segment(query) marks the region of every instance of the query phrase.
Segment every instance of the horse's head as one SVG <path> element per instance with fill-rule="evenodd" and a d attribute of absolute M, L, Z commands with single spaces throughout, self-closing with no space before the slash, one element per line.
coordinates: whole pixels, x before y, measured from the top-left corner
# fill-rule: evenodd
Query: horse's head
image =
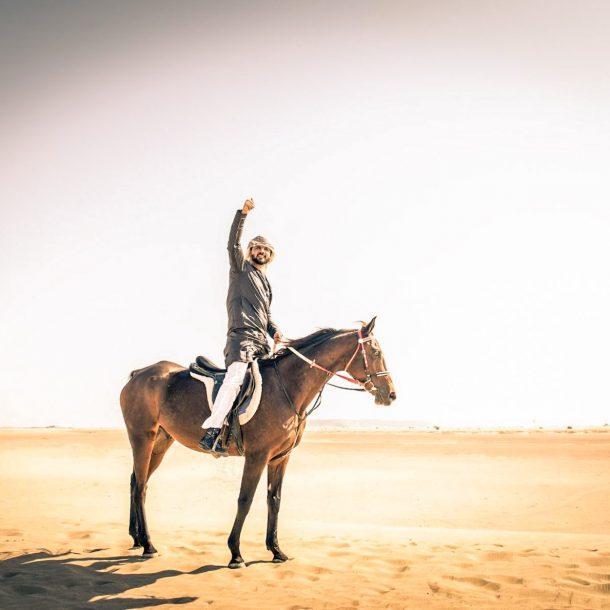
<path fill-rule="evenodd" d="M 389 406 L 396 398 L 396 392 L 385 362 L 384 356 L 377 338 L 372 333 L 376 320 L 376 316 L 367 324 L 363 323 L 362 328 L 358 330 L 359 338 L 359 348 L 346 369 L 348 373 L 363 384 L 366 389 L 375 396 L 375 404 Z"/>

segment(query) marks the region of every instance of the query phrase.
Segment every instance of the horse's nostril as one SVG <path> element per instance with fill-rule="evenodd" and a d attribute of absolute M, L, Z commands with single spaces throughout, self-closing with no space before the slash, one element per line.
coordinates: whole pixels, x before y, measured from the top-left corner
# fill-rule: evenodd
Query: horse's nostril
<path fill-rule="evenodd" d="M 396 398 L 396 393 L 393 391 L 389 393 L 389 397 L 391 400 L 395 400 Z"/>

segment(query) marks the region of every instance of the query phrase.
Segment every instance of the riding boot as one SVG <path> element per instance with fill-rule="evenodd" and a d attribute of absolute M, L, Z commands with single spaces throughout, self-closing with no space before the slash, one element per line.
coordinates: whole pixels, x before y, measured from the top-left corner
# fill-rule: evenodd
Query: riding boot
<path fill-rule="evenodd" d="M 217 428 L 209 428 L 203 438 L 200 440 L 199 445 L 204 451 L 216 453 L 223 454 L 227 452 L 227 448 L 223 446 L 219 437 L 221 429 Z"/>

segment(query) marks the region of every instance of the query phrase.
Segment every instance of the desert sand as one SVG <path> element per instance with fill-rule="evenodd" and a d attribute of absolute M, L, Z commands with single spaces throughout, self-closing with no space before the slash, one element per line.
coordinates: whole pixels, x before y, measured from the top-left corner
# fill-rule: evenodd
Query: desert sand
<path fill-rule="evenodd" d="M 214 459 L 174 445 L 150 482 L 146 506 L 152 538 L 160 555 L 145 561 L 128 548 L 128 497 L 131 456 L 125 433 L 119 430 L 0 430 L 0 608 L 83 608 L 116 609 L 183 606 L 195 608 L 610 608 L 610 436 L 606 429 L 574 432 L 307 432 L 302 445 L 293 453 L 284 484 L 279 529 L 280 547 L 293 559 L 283 564 L 273 564 L 263 542 L 266 519 L 265 481 L 261 482 L 242 536 L 242 553 L 249 567 L 229 571 L 226 539 L 234 517 L 242 463 L 242 458 Z"/>

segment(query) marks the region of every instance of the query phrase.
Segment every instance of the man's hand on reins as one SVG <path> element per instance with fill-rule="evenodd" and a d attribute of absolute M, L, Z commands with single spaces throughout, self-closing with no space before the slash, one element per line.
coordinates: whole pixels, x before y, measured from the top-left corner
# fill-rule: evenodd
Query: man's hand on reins
<path fill-rule="evenodd" d="M 273 351 L 275 352 L 278 346 L 280 346 L 287 343 L 287 341 L 284 337 L 281 332 L 280 333 L 279 331 L 275 333 L 273 338 L 274 342 L 274 347 Z"/>
<path fill-rule="evenodd" d="M 244 214 L 248 214 L 255 206 L 252 198 L 250 198 L 245 201 L 242 209 L 242 213 Z"/>

